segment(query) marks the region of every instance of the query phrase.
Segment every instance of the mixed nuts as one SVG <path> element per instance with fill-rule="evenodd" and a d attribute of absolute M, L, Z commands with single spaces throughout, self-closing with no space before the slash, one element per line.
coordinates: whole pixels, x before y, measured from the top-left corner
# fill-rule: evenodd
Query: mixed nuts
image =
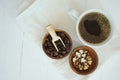
<path fill-rule="evenodd" d="M 89 69 L 90 65 L 92 65 L 92 61 L 93 63 L 92 58 L 87 50 L 79 50 L 75 52 L 75 55 L 72 60 L 75 67 L 79 69 L 80 70 L 85 70 Z"/>

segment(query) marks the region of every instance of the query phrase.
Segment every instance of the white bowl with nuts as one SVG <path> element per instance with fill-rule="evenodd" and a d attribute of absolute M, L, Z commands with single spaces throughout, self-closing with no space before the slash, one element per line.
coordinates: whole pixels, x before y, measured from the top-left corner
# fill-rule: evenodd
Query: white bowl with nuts
<path fill-rule="evenodd" d="M 97 67 L 98 63 L 98 57 L 96 52 L 91 48 L 87 46 L 82 46 L 75 48 L 72 52 L 69 58 L 69 62 L 72 69 L 72 70 L 78 74 L 85 75 L 92 73 Z"/>

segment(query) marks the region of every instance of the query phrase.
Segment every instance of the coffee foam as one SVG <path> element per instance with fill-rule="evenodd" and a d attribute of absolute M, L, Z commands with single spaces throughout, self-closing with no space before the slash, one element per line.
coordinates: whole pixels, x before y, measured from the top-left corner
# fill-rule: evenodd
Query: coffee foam
<path fill-rule="evenodd" d="M 93 12 L 89 13 L 84 16 L 83 17 L 79 24 L 79 31 L 81 36 L 85 41 L 93 44 L 100 43 L 106 40 L 110 34 L 111 30 L 111 26 L 109 20 L 107 18 L 107 16 L 106 18 L 103 14 L 96 12 Z M 92 35 L 86 31 L 84 23 L 85 20 L 96 20 L 98 23 L 101 29 L 101 32 L 99 36 Z M 93 27 L 91 26 L 90 26 L 91 28 Z"/>

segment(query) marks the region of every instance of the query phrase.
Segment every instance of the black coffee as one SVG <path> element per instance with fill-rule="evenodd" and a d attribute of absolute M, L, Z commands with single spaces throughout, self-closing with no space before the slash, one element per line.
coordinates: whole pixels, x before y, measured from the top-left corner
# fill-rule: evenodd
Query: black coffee
<path fill-rule="evenodd" d="M 87 14 L 84 16 L 79 24 L 79 31 L 82 38 L 86 41 L 90 43 L 94 43 L 93 44 L 102 42 L 107 39 L 110 34 L 111 30 L 111 26 L 109 21 L 103 14 L 96 12 L 92 12 L 88 14 Z"/>

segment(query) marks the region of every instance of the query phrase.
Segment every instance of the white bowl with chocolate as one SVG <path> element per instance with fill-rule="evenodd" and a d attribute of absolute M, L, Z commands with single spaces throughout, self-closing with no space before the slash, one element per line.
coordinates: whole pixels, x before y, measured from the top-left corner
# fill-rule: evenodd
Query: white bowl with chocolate
<path fill-rule="evenodd" d="M 98 57 L 96 52 L 91 48 L 87 46 L 82 46 L 75 48 L 70 55 L 69 60 L 69 62 L 70 66 L 75 73 L 83 75 L 87 75 L 91 73 L 97 68 L 98 62 Z"/>

